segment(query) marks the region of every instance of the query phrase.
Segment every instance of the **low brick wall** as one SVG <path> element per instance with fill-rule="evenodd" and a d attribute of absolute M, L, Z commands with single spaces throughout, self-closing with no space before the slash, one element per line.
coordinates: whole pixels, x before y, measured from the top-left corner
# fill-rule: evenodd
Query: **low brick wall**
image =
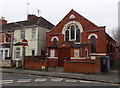
<path fill-rule="evenodd" d="M 24 65 L 25 69 L 32 70 L 47 70 L 48 69 L 47 66 L 48 68 L 47 63 L 47 59 L 45 59 L 45 56 L 38 56 L 40 57 L 36 56 L 38 57 L 33 56 L 35 57 L 31 56 L 32 57 L 28 56 L 30 57 L 25 57 L 25 61 Z"/>
<path fill-rule="evenodd" d="M 100 73 L 101 71 L 101 64 L 99 60 L 100 59 L 97 59 L 93 61 L 91 60 L 85 60 L 79 61 L 81 60 L 71 61 L 65 61 L 64 64 L 64 71 L 67 72 L 73 72 L 86 73 Z"/>
<path fill-rule="evenodd" d="M 53 67 L 57 67 L 58 65 L 58 59 L 48 59 L 48 67 L 53 68 Z"/>

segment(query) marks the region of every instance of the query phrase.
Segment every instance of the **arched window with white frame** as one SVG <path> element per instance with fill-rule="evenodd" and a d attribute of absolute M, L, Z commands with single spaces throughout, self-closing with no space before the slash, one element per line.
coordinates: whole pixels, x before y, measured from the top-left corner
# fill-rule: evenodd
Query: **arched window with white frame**
<path fill-rule="evenodd" d="M 53 40 L 53 45 L 57 45 L 57 39 L 55 37 Z"/>
<path fill-rule="evenodd" d="M 59 41 L 59 38 L 57 36 L 53 36 L 51 39 L 51 43 L 52 41 L 53 45 L 57 45 L 57 41 Z"/>
<path fill-rule="evenodd" d="M 64 40 L 67 41 L 75 41 L 79 43 L 80 43 L 81 39 L 81 34 L 83 31 L 82 25 L 78 22 L 76 21 L 71 21 L 67 23 L 66 23 L 64 27 L 63 26 L 62 34 L 64 34 Z"/>

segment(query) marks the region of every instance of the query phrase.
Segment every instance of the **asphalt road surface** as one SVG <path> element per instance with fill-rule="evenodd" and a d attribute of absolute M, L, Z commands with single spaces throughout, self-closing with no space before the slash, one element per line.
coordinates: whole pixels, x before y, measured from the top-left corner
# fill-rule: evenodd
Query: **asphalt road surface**
<path fill-rule="evenodd" d="M 7 73 L 2 73 L 2 80 L 0 80 L 0 85 L 5 86 L 116 86 L 118 85 L 107 83 L 103 83 L 90 81 L 80 80 L 71 79 L 67 78 L 69 79 L 65 78 L 61 78 L 53 77 L 43 76 L 31 75 L 23 74 Z"/>

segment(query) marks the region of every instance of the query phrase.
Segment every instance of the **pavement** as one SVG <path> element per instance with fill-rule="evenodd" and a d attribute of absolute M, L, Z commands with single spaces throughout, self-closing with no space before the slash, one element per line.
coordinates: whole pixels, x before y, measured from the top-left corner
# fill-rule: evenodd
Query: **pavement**
<path fill-rule="evenodd" d="M 55 68 L 51 69 L 47 70 L 49 71 L 46 71 L 42 70 L 44 71 L 30 70 L 19 69 L 13 68 L 3 68 L 1 72 L 5 73 L 9 73 L 24 74 L 32 75 L 45 76 L 49 76 L 53 77 L 66 78 L 81 80 L 92 81 L 107 83 L 120 84 L 118 77 L 118 70 L 110 70 L 109 72 L 98 74 L 90 74 L 76 73 L 65 72 L 62 70 L 56 70 Z M 58 68 L 56 69 L 60 69 L 62 68 Z"/>

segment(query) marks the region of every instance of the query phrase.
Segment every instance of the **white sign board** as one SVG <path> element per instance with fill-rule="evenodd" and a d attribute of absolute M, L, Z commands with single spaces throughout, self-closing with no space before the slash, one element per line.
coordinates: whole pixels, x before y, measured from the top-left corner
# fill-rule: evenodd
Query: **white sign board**
<path fill-rule="evenodd" d="M 45 70 L 45 66 L 41 66 L 42 70 Z"/>
<path fill-rule="evenodd" d="M 97 58 L 95 56 L 91 56 L 91 59 L 94 60 Z"/>

